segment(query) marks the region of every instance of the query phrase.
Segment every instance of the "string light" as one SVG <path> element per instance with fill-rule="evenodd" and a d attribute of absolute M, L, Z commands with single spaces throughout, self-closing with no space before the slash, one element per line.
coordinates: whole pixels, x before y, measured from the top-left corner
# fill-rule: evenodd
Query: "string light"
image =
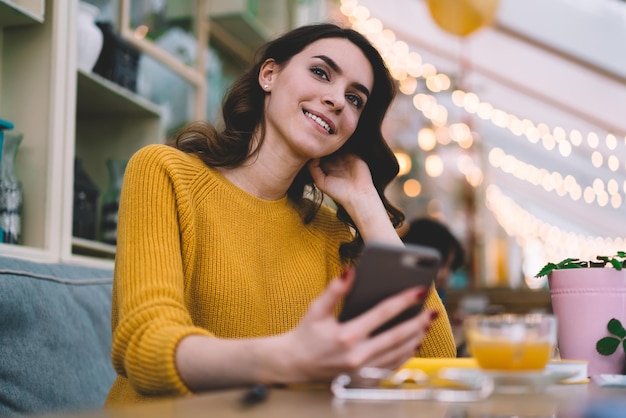
<path fill-rule="evenodd" d="M 562 127 L 555 127 L 552 131 L 545 123 L 536 124 L 529 120 L 519 118 L 500 109 L 494 108 L 491 104 L 481 101 L 475 93 L 468 93 L 461 90 L 457 90 L 452 93 L 452 101 L 456 106 L 464 109 L 469 113 L 474 113 L 482 119 L 490 121 L 496 126 L 507 129 L 517 136 L 525 136 L 529 142 L 536 144 L 540 142 L 546 150 L 551 151 L 556 148 L 563 157 L 571 156 L 572 147 L 578 147 L 582 145 L 582 136 L 578 130 L 571 130 L 569 138 Z M 606 165 L 611 171 L 616 172 L 622 163 L 615 154 L 606 155 L 597 149 L 600 143 L 598 133 L 590 132 L 587 136 L 587 143 L 594 151 L 590 154 L 590 159 L 593 166 L 599 169 Z M 617 140 L 614 134 L 608 134 L 606 138 L 606 145 L 609 150 L 614 150 L 617 145 Z"/>
<path fill-rule="evenodd" d="M 420 182 L 416 179 L 408 179 L 404 182 L 403 186 L 403 190 L 406 195 L 411 198 L 416 197 L 421 193 L 422 187 Z"/>
<path fill-rule="evenodd" d="M 412 163 L 411 158 L 406 152 L 400 151 L 395 151 L 394 154 L 397 160 L 399 165 L 399 169 L 398 176 L 402 176 L 407 175 L 411 171 L 412 167 Z"/>
<path fill-rule="evenodd" d="M 592 165 L 598 169 L 605 167 L 612 172 L 626 171 L 626 162 L 611 152 L 616 150 L 619 142 L 626 145 L 626 137 L 608 133 L 604 138 L 604 144 L 609 153 L 605 153 L 600 146 L 602 140 L 597 132 L 589 132 L 586 137 L 576 128 L 567 132 L 560 126 L 550 128 L 546 123 L 536 123 L 528 119 L 518 117 L 481 100 L 476 93 L 454 90 L 451 95 L 453 104 L 467 112 L 500 128 L 506 129 L 519 138 L 523 136 L 531 143 L 541 145 L 547 151 L 555 150 L 564 157 L 571 157 L 573 148 L 588 145 L 593 151 L 589 157 Z M 522 246 L 538 240 L 543 243 L 546 259 L 556 261 L 569 257 L 592 259 L 598 254 L 611 254 L 622 249 L 626 242 L 626 238 L 594 237 L 566 231 L 541 221 L 519 206 L 510 198 L 504 195 L 497 186 L 490 184 L 486 190 L 486 205 L 494 214 L 500 226 Z M 399 81 L 400 92 L 407 95 L 414 94 L 418 86 L 418 79 L 424 79 L 426 88 L 433 93 L 449 90 L 451 86 L 450 77 L 437 71 L 436 67 L 423 61 L 421 55 L 410 51 L 405 42 L 399 41 L 391 30 L 385 29 L 380 21 L 368 22 L 370 12 L 357 4 L 359 0 L 341 0 L 341 12 L 348 17 L 354 29 L 364 34 L 381 53 L 390 69 L 391 74 Z M 574 200 L 604 206 L 610 204 L 616 209 L 622 206 L 624 199 L 619 191 L 620 180 L 609 178 L 606 184 L 598 178 L 592 186 L 582 187 L 573 176 L 538 168 L 521 161 L 498 148 L 493 148 L 489 155 L 490 163 L 498 168 L 530 183 Z M 448 109 L 438 103 L 433 95 L 420 93 L 413 96 L 413 105 L 431 122 L 438 143 L 455 139 L 459 145 L 464 144 L 447 125 Z M 474 188 L 483 182 L 482 170 L 468 157 L 459 159 L 457 168 Z M 626 196 L 626 180 L 621 185 L 622 191 Z"/>
<path fill-rule="evenodd" d="M 570 257 L 585 259 L 595 259 L 596 254 L 613 254 L 622 249 L 626 242 L 626 237 L 616 238 L 584 235 L 565 230 L 540 220 L 518 205 L 514 200 L 507 196 L 496 185 L 489 185 L 486 189 L 486 206 L 494 215 L 500 226 L 522 246 L 527 242 L 539 241 L 544 243 L 546 260 L 559 261 L 565 258 Z"/>
<path fill-rule="evenodd" d="M 342 0 L 340 10 L 347 17 L 355 29 L 364 34 L 381 52 L 392 74 L 400 83 L 400 91 L 404 94 L 413 94 L 417 87 L 417 78 L 424 78 L 426 88 L 434 93 L 448 90 L 451 86 L 450 77 L 437 71 L 436 67 L 429 63 L 424 63 L 420 55 L 410 51 L 406 42 L 397 39 L 393 32 L 384 28 L 380 20 L 370 17 L 370 12 L 366 7 L 358 5 L 358 0 Z M 517 136 L 526 136 L 531 143 L 541 143 L 546 150 L 551 151 L 555 149 L 564 157 L 570 156 L 574 147 L 583 146 L 583 137 L 579 130 L 573 129 L 568 135 L 562 127 L 556 127 L 552 129 L 543 123 L 535 123 L 494 107 L 490 103 L 481 101 L 475 93 L 458 90 L 452 93 L 453 103 L 468 112 L 501 128 L 507 129 Z M 615 154 L 606 155 L 598 151 L 591 156 L 593 167 L 600 168 L 605 165 L 613 172 L 617 172 L 622 167 L 626 170 L 626 162 L 621 161 Z M 422 109 L 416 105 L 436 126 L 444 126 L 447 115 L 447 109 L 434 108 Z M 586 142 L 593 150 L 599 147 L 600 135 L 595 132 L 588 132 Z M 618 141 L 615 134 L 609 132 L 604 139 L 605 145 L 611 152 L 616 149 Z M 626 135 L 621 143 L 626 144 Z"/>
<path fill-rule="evenodd" d="M 582 196 L 584 202 L 590 205 L 594 203 L 603 208 L 609 204 L 616 209 L 622 206 L 624 199 L 616 190 L 610 193 L 598 188 L 588 188 L 583 191 L 572 175 L 566 175 L 556 172 L 551 173 L 544 169 L 539 169 L 530 164 L 524 163 L 511 155 L 504 156 L 501 148 L 495 147 L 490 152 L 489 160 L 492 166 L 499 168 L 504 172 L 526 181 L 536 186 L 541 186 L 548 192 L 554 191 L 561 197 L 568 195 L 573 201 L 579 201 Z M 512 126 L 514 131 L 523 133 L 526 129 L 528 140 L 536 143 L 541 140 L 546 147 L 563 138 L 565 132 L 562 128 L 555 130 L 553 135 L 549 133 L 547 125 L 543 124 L 534 125 L 528 120 L 519 120 L 515 123 L 507 122 L 507 126 Z M 448 127 L 438 127 L 437 130 L 447 129 L 448 137 L 455 140 L 462 148 L 469 148 L 473 140 L 468 126 L 463 123 L 453 124 Z M 421 93 L 414 96 L 413 104 L 427 118 L 432 115 L 439 106 L 435 97 Z M 471 93 L 466 96 L 469 108 L 480 113 L 481 105 L 476 96 Z M 603 155 L 596 151 L 592 155 L 592 163 L 598 167 L 602 165 Z M 422 144 L 426 141 L 420 141 L 418 135 L 418 143 L 422 149 L 427 150 Z M 471 185 L 477 181 L 471 181 L 466 173 L 466 177 Z M 437 122 L 433 121 L 434 126 L 445 121 L 441 120 Z M 608 182 L 618 183 L 616 179 L 609 179 Z M 492 106 L 483 106 L 482 109 L 492 109 Z M 562 179 L 572 179 L 565 184 Z M 493 118 L 502 119 L 502 114 Z M 562 147 L 561 152 L 565 148 L 571 151 L 570 147 Z M 467 138 L 465 145 L 461 138 Z M 560 146 L 569 143 L 561 141 Z M 619 163 L 612 161 L 612 166 Z M 592 138 L 592 144 L 596 141 Z M 501 163 L 500 158 L 504 159 Z"/>
<path fill-rule="evenodd" d="M 555 171 L 551 172 L 543 168 L 538 168 L 531 164 L 522 161 L 512 155 L 506 154 L 500 147 L 495 147 L 488 153 L 488 160 L 491 166 L 498 168 L 504 172 L 536 186 L 541 186 L 548 192 L 555 192 L 561 197 L 568 195 L 572 200 L 576 201 L 580 200 L 583 194 L 583 189 L 574 177 L 570 175 L 565 176 L 560 173 Z M 623 198 L 619 193 L 619 187 L 617 182 L 613 179 L 609 180 L 606 189 L 603 179 L 596 178 L 593 182 L 592 186 L 585 189 L 584 198 L 584 202 L 588 204 L 596 203 L 600 207 L 606 206 L 610 201 L 613 207 L 617 209 L 622 205 Z"/>

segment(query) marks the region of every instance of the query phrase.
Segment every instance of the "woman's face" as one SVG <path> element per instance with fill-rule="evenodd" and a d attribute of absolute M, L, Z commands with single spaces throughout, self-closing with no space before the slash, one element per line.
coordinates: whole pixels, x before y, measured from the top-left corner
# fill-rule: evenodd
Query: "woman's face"
<path fill-rule="evenodd" d="M 266 144 L 285 150 L 303 160 L 329 155 L 338 149 L 348 140 L 355 130 L 374 83 L 374 77 L 371 65 L 360 49 L 348 40 L 340 38 L 329 38 L 319 40 L 311 44 L 296 55 L 285 65 L 279 68 L 274 61 L 269 60 L 262 66 L 259 76 L 259 81 L 262 87 L 268 84 L 266 102 Z"/>

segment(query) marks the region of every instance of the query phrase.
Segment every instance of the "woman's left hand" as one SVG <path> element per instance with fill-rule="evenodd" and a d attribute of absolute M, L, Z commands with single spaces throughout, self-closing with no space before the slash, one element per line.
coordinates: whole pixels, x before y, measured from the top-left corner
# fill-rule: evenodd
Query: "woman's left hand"
<path fill-rule="evenodd" d="M 342 205 L 348 210 L 351 205 L 355 205 L 361 199 L 369 199 L 378 195 L 373 183 L 371 173 L 366 162 L 354 154 L 348 154 L 321 160 L 319 158 L 309 161 L 308 168 L 310 173 L 317 187 L 323 192 Z"/>
<path fill-rule="evenodd" d="M 315 183 L 318 188 L 342 206 L 352 218 L 361 235 L 365 241 L 373 240 L 401 245 L 403 244 L 391 223 L 387 212 L 375 186 L 367 163 L 354 154 L 348 154 L 322 160 L 318 159 L 311 160 L 307 166 Z"/>

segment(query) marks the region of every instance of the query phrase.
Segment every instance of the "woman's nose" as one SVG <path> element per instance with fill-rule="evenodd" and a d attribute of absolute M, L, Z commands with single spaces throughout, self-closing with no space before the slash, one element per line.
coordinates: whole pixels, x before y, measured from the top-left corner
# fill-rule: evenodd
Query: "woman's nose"
<path fill-rule="evenodd" d="M 341 100 L 340 96 L 335 96 L 327 95 L 327 96 L 323 98 L 323 103 L 328 106 L 334 111 L 339 114 L 343 108 L 345 104 L 345 100 Z"/>

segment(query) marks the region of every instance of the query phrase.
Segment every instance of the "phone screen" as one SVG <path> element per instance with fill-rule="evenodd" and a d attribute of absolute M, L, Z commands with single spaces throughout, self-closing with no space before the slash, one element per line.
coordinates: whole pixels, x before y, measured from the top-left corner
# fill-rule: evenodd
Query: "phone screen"
<path fill-rule="evenodd" d="M 383 300 L 405 289 L 420 285 L 430 289 L 440 265 L 440 257 L 438 252 L 433 248 L 411 244 L 407 244 L 403 246 L 394 246 L 376 243 L 367 243 L 356 267 L 356 273 L 355 282 L 350 292 L 346 297 L 338 320 L 342 322 L 352 319 L 370 309 Z M 382 332 L 418 314 L 423 309 L 423 302 L 409 308 L 374 331 L 372 335 Z"/>

